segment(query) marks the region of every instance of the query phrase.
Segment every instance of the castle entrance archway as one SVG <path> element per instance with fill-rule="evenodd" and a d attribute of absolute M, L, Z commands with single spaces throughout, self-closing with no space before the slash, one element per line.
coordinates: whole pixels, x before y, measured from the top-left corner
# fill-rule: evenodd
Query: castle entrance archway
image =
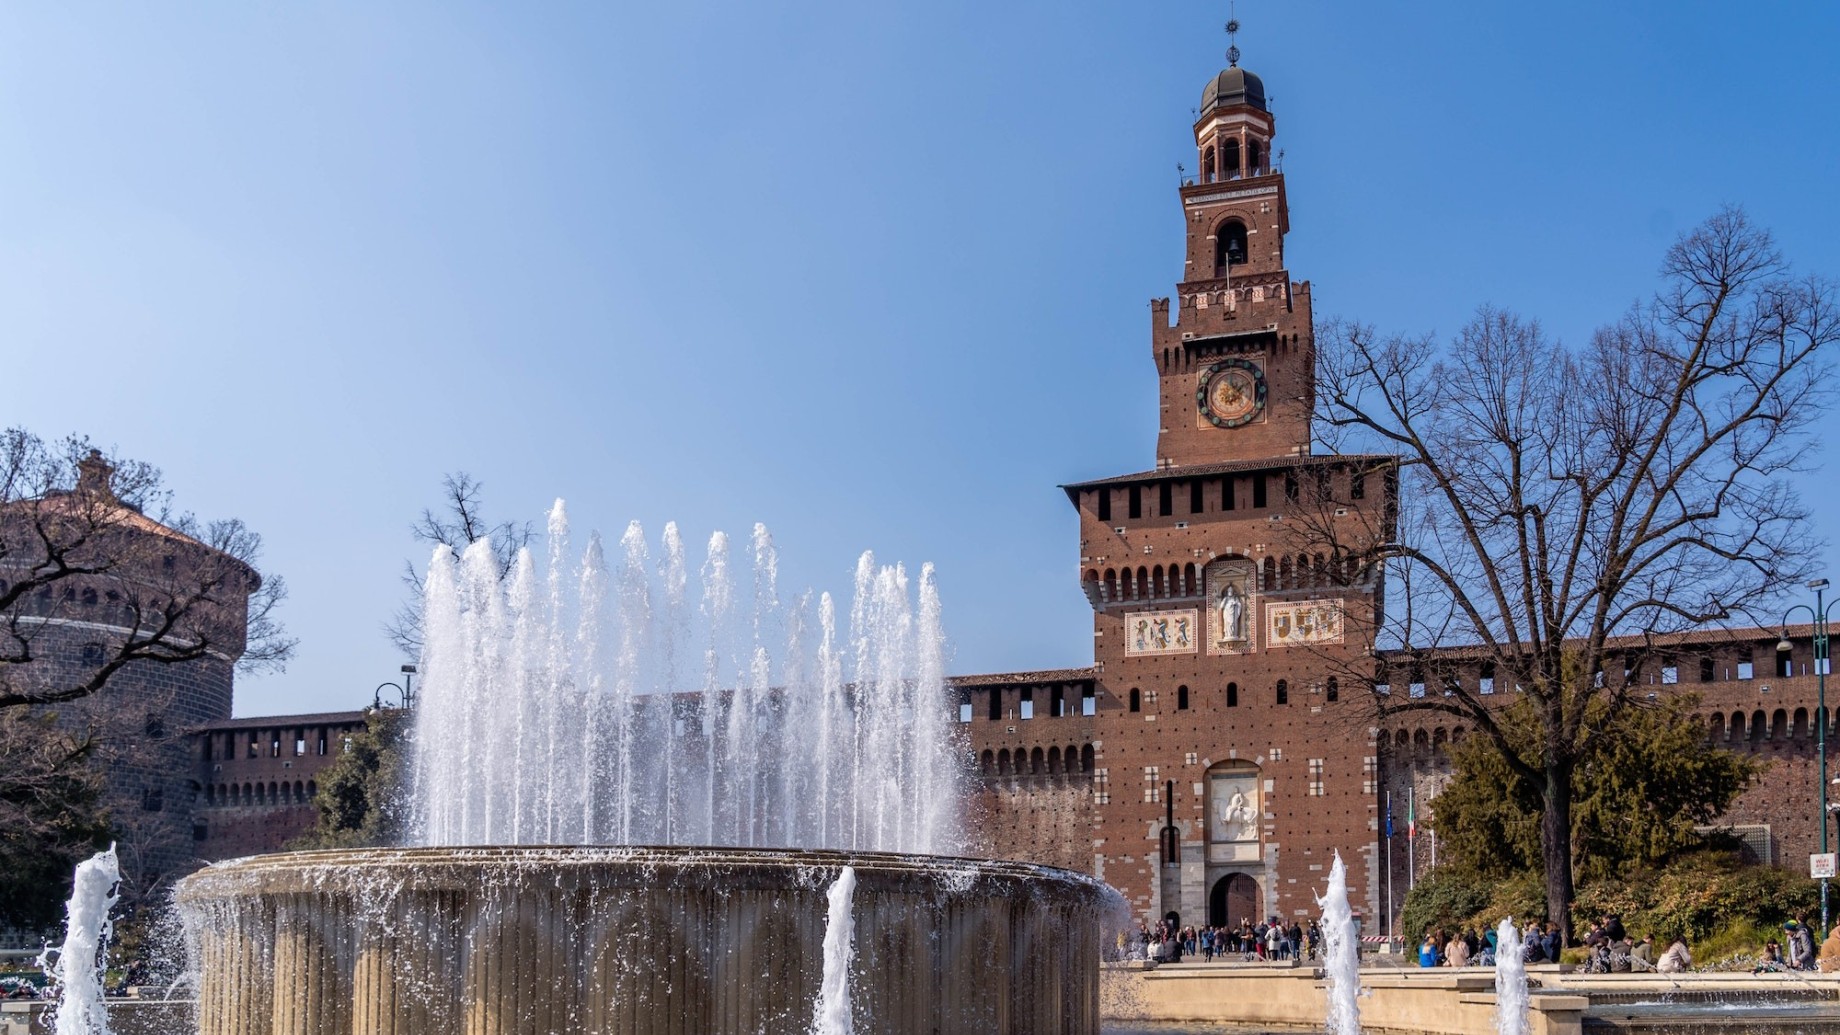
<path fill-rule="evenodd" d="M 1212 887 L 1209 904 L 1209 926 L 1237 926 L 1243 918 L 1256 924 L 1260 919 L 1259 912 L 1260 895 L 1257 881 L 1245 873 L 1232 873 L 1219 878 Z"/>

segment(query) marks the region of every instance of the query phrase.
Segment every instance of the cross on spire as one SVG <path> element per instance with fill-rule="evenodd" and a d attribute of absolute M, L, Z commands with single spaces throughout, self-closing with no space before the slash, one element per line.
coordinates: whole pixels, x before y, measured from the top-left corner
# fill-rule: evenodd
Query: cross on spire
<path fill-rule="evenodd" d="M 1230 20 L 1226 23 L 1225 30 L 1229 37 L 1229 47 L 1226 54 L 1230 67 L 1236 67 L 1240 55 L 1240 51 L 1236 44 L 1236 36 L 1240 26 L 1236 16 L 1236 4 L 1230 6 Z"/>

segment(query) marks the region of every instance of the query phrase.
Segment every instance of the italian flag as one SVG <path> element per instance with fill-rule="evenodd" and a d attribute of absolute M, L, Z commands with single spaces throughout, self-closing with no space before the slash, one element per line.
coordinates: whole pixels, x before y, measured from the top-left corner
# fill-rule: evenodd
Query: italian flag
<path fill-rule="evenodd" d="M 1416 837 L 1416 830 L 1413 789 L 1408 787 L 1407 835 L 1409 839 Z"/>

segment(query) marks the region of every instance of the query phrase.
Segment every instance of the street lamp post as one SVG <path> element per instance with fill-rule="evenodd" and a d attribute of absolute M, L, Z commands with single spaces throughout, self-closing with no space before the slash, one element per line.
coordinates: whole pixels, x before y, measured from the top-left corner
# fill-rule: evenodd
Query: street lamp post
<path fill-rule="evenodd" d="M 1817 817 L 1820 833 L 1820 852 L 1825 855 L 1830 851 L 1827 825 L 1828 805 L 1828 790 L 1826 734 L 1829 721 L 1825 706 L 1825 678 L 1829 666 L 1828 639 L 1828 606 L 1824 600 L 1824 591 L 1829 584 L 1827 579 L 1816 579 L 1806 585 L 1817 593 L 1813 608 L 1805 604 L 1792 606 L 1784 613 L 1782 638 L 1778 645 L 1779 653 L 1791 649 L 1787 628 L 1790 616 L 1803 609 L 1811 614 L 1813 631 L 1812 650 L 1817 680 L 1817 750 L 1819 761 L 1819 803 Z M 1829 935 L 1829 879 L 1824 876 L 1821 880 L 1821 926 L 1823 940 Z"/>
<path fill-rule="evenodd" d="M 406 710 L 413 707 L 413 695 L 412 684 L 413 676 L 418 670 L 416 665 L 407 664 L 400 666 L 404 681 L 400 685 L 394 682 L 384 682 L 375 689 L 373 707 L 380 710 L 383 706 L 381 700 L 381 689 L 391 688 L 397 691 L 400 708 Z"/>

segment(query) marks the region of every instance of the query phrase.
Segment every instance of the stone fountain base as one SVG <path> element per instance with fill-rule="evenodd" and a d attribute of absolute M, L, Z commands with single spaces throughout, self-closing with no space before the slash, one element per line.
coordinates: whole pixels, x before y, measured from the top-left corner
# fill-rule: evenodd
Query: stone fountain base
<path fill-rule="evenodd" d="M 850 985 L 856 1031 L 883 1033 L 1096 1033 L 1099 1027 L 1098 934 L 1110 891 L 1085 875 L 1023 864 L 884 854 L 725 849 L 493 847 L 294 853 L 247 858 L 210 867 L 182 881 L 177 896 L 200 962 L 199 1023 L 202 1035 L 429 1035 L 563 1035 L 567 1033 L 807 1033 L 822 978 L 827 889 L 845 864 L 855 867 L 855 960 Z"/>

